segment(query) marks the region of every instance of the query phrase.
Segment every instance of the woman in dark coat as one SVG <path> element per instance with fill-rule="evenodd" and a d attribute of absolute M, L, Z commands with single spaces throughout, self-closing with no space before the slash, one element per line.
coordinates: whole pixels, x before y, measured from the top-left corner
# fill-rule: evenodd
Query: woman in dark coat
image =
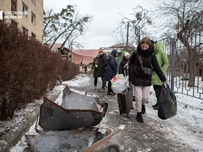
<path fill-rule="evenodd" d="M 112 91 L 111 87 L 111 83 L 110 81 L 117 73 L 117 63 L 115 59 L 117 55 L 117 50 L 113 50 L 109 56 L 108 58 L 107 65 L 105 73 L 105 80 L 108 81 L 108 90 L 107 94 L 109 95 L 113 95 L 116 94 Z"/>
<path fill-rule="evenodd" d="M 141 66 L 141 62 L 140 62 L 139 58 L 141 58 L 143 67 L 146 68 L 152 69 L 153 66 L 153 69 L 157 74 L 162 82 L 166 82 L 166 78 L 162 71 L 161 70 L 157 61 L 154 51 L 154 42 L 152 41 L 147 37 L 146 37 L 142 39 L 138 45 L 136 53 L 135 51 L 130 58 L 129 62 L 126 66 L 128 67 L 134 64 L 133 68 L 134 67 L 131 81 L 134 86 L 134 89 L 136 101 L 136 105 L 137 113 L 136 120 L 141 123 L 143 123 L 142 113 L 143 115 L 145 112 L 145 104 L 147 101 L 150 95 L 150 90 L 152 74 L 151 72 L 149 75 L 146 74 Z"/>
<path fill-rule="evenodd" d="M 99 56 L 98 71 L 98 77 L 101 77 L 102 82 L 102 86 L 100 90 L 98 91 L 103 92 L 104 92 L 106 83 L 105 79 L 104 79 L 106 67 L 107 65 L 107 58 L 106 54 L 105 54 L 103 49 L 101 47 L 99 50 Z"/>
<path fill-rule="evenodd" d="M 132 67 L 131 68 L 130 66 L 128 70 L 125 66 L 128 61 L 129 61 L 130 55 L 128 52 L 125 52 L 123 57 L 119 65 L 118 73 L 120 74 L 124 74 L 122 75 L 127 76 L 128 74 L 129 78 L 129 83 L 130 81 L 131 83 L 132 69 L 131 71 Z M 134 92 L 135 91 L 132 91 L 132 95 L 133 101 L 135 101 L 135 97 Z M 133 87 L 131 88 L 134 90 Z M 131 84 L 130 82 L 130 87 L 131 85 Z"/>
<path fill-rule="evenodd" d="M 128 74 L 127 69 L 124 67 L 129 59 L 130 55 L 128 52 L 125 52 L 123 57 L 119 65 L 119 69 L 118 72 L 119 74 L 123 74 L 125 76 L 129 75 Z"/>
<path fill-rule="evenodd" d="M 96 89 L 98 80 L 98 67 L 99 59 L 99 55 L 94 58 L 91 70 L 93 70 L 94 84 L 94 88 L 92 89 Z"/>

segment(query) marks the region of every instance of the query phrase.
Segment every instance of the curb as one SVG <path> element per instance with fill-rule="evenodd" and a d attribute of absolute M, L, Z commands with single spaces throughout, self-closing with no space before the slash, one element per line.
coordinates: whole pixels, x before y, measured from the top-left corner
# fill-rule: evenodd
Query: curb
<path fill-rule="evenodd" d="M 6 134 L 1 136 L 0 141 L 0 151 L 3 152 L 9 152 L 10 148 L 16 145 L 18 142 L 30 128 L 36 120 L 39 114 L 40 107 L 41 106 L 37 107 L 31 112 L 27 114 L 29 115 L 25 116 L 27 117 L 23 119 L 22 120 L 18 125 L 19 126 L 14 126 L 14 128 L 10 129 Z"/>
<path fill-rule="evenodd" d="M 11 147 L 15 146 L 21 139 L 25 134 L 27 132 L 28 132 L 31 127 L 35 122 L 37 119 L 39 115 L 41 103 L 40 105 L 34 108 L 32 112 L 27 113 L 26 118 L 25 116 L 17 126 L 13 126 L 8 132 L 0 137 L 0 152 L 9 152 Z M 51 99 L 49 100 L 55 101 L 58 97 L 60 94 L 60 92 L 56 92 L 58 93 L 53 94 L 47 98 Z"/>

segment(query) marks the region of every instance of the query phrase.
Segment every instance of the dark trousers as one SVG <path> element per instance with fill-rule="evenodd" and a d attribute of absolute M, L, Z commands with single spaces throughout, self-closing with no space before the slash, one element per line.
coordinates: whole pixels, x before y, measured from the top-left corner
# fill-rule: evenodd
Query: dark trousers
<path fill-rule="evenodd" d="M 104 78 L 104 76 L 101 77 L 102 83 L 102 89 L 105 89 L 106 82 Z"/>
<path fill-rule="evenodd" d="M 111 88 L 111 81 L 108 81 L 108 93 L 113 92 L 113 90 Z"/>
<path fill-rule="evenodd" d="M 94 77 L 94 86 L 97 86 L 98 78 L 99 77 Z"/>
<path fill-rule="evenodd" d="M 153 85 L 153 88 L 155 92 L 156 96 L 157 100 L 159 95 L 159 94 L 162 87 L 163 86 L 157 85 Z M 157 101 L 158 103 L 158 100 Z"/>

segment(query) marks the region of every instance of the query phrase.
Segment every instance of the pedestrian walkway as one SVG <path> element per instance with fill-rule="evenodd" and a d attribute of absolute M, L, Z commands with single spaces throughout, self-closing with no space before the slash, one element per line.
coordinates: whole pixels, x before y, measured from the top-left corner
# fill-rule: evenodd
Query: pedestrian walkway
<path fill-rule="evenodd" d="M 144 152 L 176 152 L 185 151 L 190 152 L 194 152 L 198 151 L 194 149 L 178 137 L 172 132 L 168 132 L 164 125 L 159 123 L 148 115 L 148 111 L 151 107 L 151 104 L 149 102 L 146 106 L 146 113 L 143 118 L 145 122 L 141 124 L 135 120 L 136 112 L 133 108 L 130 112 L 129 119 L 126 114 L 120 115 L 118 108 L 117 100 L 117 96 L 113 96 L 107 95 L 107 90 L 104 92 L 100 92 L 97 90 L 92 90 L 93 86 L 93 76 L 89 74 L 84 75 L 89 77 L 92 81 L 88 82 L 86 86 L 80 87 L 75 86 L 74 90 L 75 89 L 88 92 L 90 94 L 100 97 L 109 104 L 107 112 L 101 123 L 96 127 L 103 128 L 107 128 L 112 131 L 116 131 L 118 129 L 122 129 L 123 135 L 124 140 L 125 152 L 137 152 L 135 151 Z M 14 146 L 21 138 L 29 128 L 36 120 L 39 113 L 39 104 L 38 107 L 28 114 L 22 120 L 22 122 L 18 123 L 18 126 L 14 126 L 9 132 L 0 137 L 0 152 L 9 151 L 10 147 Z M 102 87 L 100 79 L 98 83 L 98 88 Z M 57 98 L 59 93 L 55 94 L 53 98 Z"/>

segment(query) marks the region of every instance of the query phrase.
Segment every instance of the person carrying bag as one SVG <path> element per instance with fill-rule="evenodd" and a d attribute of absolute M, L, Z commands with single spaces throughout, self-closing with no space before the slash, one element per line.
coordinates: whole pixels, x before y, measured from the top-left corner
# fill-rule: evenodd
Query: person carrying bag
<path fill-rule="evenodd" d="M 144 123 L 142 115 L 146 113 L 146 110 L 145 105 L 150 95 L 150 90 L 152 73 L 151 72 L 153 66 L 153 71 L 155 71 L 159 77 L 163 84 L 167 81 L 167 80 L 165 76 L 159 66 L 154 52 L 154 41 L 147 37 L 144 37 L 138 44 L 137 49 L 138 50 L 134 51 L 130 58 L 128 64 L 127 62 L 125 66 L 128 70 L 129 67 L 133 66 L 133 70 L 131 78 L 131 81 L 134 88 L 135 99 L 136 105 L 137 114 L 136 119 L 139 123 Z M 141 65 L 139 57 L 141 57 L 142 63 Z"/>
<path fill-rule="evenodd" d="M 137 51 L 138 55 L 138 57 L 140 64 L 140 65 L 144 74 L 147 75 L 151 76 L 152 74 L 152 68 L 144 67 L 143 68 L 143 63 L 142 58 Z"/>
<path fill-rule="evenodd" d="M 158 96 L 158 104 L 159 102 L 158 111 L 158 116 L 159 118 L 164 120 L 169 118 L 175 116 L 177 112 L 177 102 L 176 97 L 173 91 L 170 89 L 168 84 L 166 83 L 164 83 L 161 88 Z"/>

